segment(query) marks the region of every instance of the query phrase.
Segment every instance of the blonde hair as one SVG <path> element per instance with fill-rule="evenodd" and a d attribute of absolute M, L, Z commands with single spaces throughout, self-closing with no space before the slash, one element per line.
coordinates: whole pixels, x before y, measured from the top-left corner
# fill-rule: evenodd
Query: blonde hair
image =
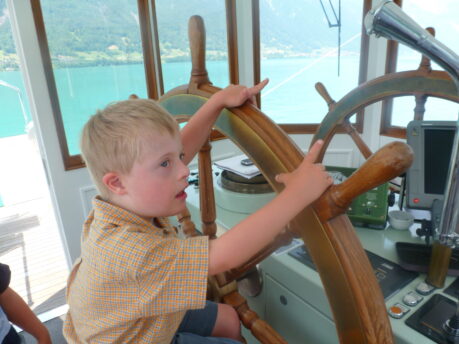
<path fill-rule="evenodd" d="M 109 104 L 105 109 L 97 111 L 88 121 L 83 128 L 80 144 L 81 153 L 100 195 L 105 199 L 109 199 L 109 192 L 102 180 L 103 176 L 109 172 L 129 173 L 135 161 L 140 158 L 143 140 L 156 134 L 168 133 L 172 135 L 178 133 L 178 124 L 169 113 L 153 100 L 147 99 L 131 99 Z"/>

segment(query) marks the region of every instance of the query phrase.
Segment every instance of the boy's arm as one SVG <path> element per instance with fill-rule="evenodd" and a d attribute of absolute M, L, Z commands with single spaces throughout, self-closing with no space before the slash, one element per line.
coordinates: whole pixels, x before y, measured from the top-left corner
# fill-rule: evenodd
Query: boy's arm
<path fill-rule="evenodd" d="M 209 135 L 212 127 L 221 111 L 226 107 L 236 107 L 241 105 L 248 100 L 252 100 L 254 96 L 262 90 L 269 81 L 266 79 L 255 86 L 249 88 L 241 85 L 231 85 L 216 93 L 194 114 L 186 125 L 181 131 L 181 135 L 184 152 L 184 161 L 187 165 L 193 158 L 202 146 Z"/>
<path fill-rule="evenodd" d="M 287 186 L 271 202 L 239 223 L 220 237 L 209 242 L 209 274 L 214 275 L 241 265 L 267 245 L 281 232 L 292 218 L 321 195 L 332 183 L 332 179 L 325 170 L 323 165 L 314 163 L 323 142 L 319 140 L 311 149 L 297 169 L 291 173 L 278 175 L 275 180 Z"/>
<path fill-rule="evenodd" d="M 11 322 L 24 330 L 34 336 L 39 344 L 51 344 L 51 339 L 48 330 L 19 295 L 11 288 L 7 288 L 0 296 L 0 304 L 8 318 Z"/>

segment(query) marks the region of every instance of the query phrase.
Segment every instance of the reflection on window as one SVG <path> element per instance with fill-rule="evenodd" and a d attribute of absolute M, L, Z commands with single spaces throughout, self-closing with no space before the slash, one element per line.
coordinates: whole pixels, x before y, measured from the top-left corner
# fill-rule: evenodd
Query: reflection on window
<path fill-rule="evenodd" d="M 328 1 L 322 0 L 260 0 L 260 13 L 261 79 L 270 78 L 270 82 L 262 95 L 262 110 L 278 123 L 320 123 L 328 111 L 328 106 L 315 89 L 314 84 L 321 81 L 334 99 L 338 100 L 358 85 L 363 0 L 349 0 L 345 1 L 335 0 Z"/>
<path fill-rule="evenodd" d="M 206 67 L 210 80 L 215 86 L 224 87 L 229 84 L 229 76 L 225 2 L 224 0 L 190 0 L 186 1 L 170 0 L 156 0 L 155 4 L 157 17 L 160 49 L 164 86 L 165 92 L 177 86 L 189 83 L 191 73 L 191 59 L 189 51 L 188 28 L 189 18 L 193 15 L 200 15 L 203 19 L 206 32 Z"/>
<path fill-rule="evenodd" d="M 405 12 L 424 28 L 431 27 L 435 28 L 435 37 L 444 44 L 455 52 L 459 52 L 459 26 L 457 18 L 459 11 L 459 2 L 455 0 L 422 1 L 416 0 L 403 0 L 402 5 L 403 11 Z M 425 104 L 426 111 L 424 115 L 424 120 L 457 120 L 457 116 L 459 108 L 457 103 L 430 97 Z M 415 101 L 413 97 L 401 97 L 394 99 L 393 103 L 392 118 L 391 125 L 405 127 L 413 119 L 414 113 Z M 413 70 L 418 68 L 421 60 L 421 54 L 412 49 L 400 44 L 398 48 L 397 67 L 397 71 Z M 432 63 L 432 69 L 443 70 L 437 64 Z"/>
<path fill-rule="evenodd" d="M 19 61 L 13 41 L 9 15 L 5 0 L 0 0 L 0 102 L 1 106 L 0 119 L 0 138 L 22 135 L 28 133 L 32 128 L 32 124 L 24 86 L 22 76 L 19 67 Z"/>
<path fill-rule="evenodd" d="M 81 129 L 87 120 L 96 110 L 104 107 L 110 102 L 127 99 L 130 94 L 136 94 L 140 97 L 146 97 L 146 87 L 138 15 L 137 0 L 110 0 L 93 2 L 41 0 L 42 9 L 62 117 L 70 155 L 79 154 L 79 137 Z"/>

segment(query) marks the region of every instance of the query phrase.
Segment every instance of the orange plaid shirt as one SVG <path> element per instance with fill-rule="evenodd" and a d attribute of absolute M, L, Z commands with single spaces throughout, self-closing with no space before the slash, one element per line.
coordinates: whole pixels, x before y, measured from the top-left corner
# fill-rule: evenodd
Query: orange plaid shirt
<path fill-rule="evenodd" d="M 174 229 L 166 219 L 158 219 L 160 225 L 156 226 L 128 211 L 105 202 L 97 197 L 93 201 L 93 209 L 84 225 L 82 236 L 82 252 L 72 269 L 68 280 L 67 291 L 67 301 L 69 308 L 64 325 L 64 335 L 69 343 L 170 343 L 183 317 L 186 310 L 205 307 L 208 266 L 208 240 L 205 236 L 183 239 L 177 237 Z"/>

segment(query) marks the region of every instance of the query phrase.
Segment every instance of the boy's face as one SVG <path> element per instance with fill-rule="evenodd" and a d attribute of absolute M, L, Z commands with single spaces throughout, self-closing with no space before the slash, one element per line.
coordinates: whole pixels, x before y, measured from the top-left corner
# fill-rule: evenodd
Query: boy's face
<path fill-rule="evenodd" d="M 168 133 L 159 133 L 143 141 L 142 152 L 141 157 L 134 164 L 132 169 L 129 174 L 119 176 L 125 192 L 122 198 L 122 206 L 142 217 L 149 218 L 161 216 L 169 216 L 176 215 L 184 209 L 187 195 L 184 190 L 188 185 L 187 178 L 189 174 L 189 168 L 182 162 L 183 154 L 183 150 L 181 140 L 179 133 L 172 135 Z"/>

